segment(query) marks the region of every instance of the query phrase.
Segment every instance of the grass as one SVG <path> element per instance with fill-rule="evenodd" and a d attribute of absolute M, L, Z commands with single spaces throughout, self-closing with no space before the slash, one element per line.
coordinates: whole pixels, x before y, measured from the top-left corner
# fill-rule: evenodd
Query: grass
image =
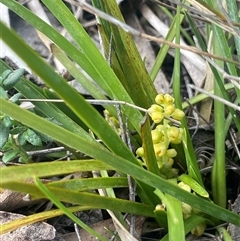
<path fill-rule="evenodd" d="M 203 55 L 204 59 L 213 58 L 215 64 L 209 63 L 213 76 L 214 89 L 210 93 L 230 101 L 229 88 L 236 96 L 233 101 L 237 106 L 240 94 L 234 78 L 238 76 L 238 62 L 232 60 L 232 52 L 236 51 L 239 56 L 238 18 L 234 7 L 236 3 L 232 0 L 227 1 L 229 16 L 217 5 L 213 7 L 211 1 L 199 2 L 203 6 L 207 6 L 211 14 L 216 14 L 216 19 L 202 12 L 202 16 L 209 21 L 205 23 L 206 33 L 213 32 L 213 38 L 210 33 L 203 37 L 196 25 L 193 15 L 189 13 L 188 2 L 178 6 L 165 40 L 143 34 L 141 36 L 163 44 L 156 58 L 152 71 L 148 73 L 133 40 L 131 34 L 139 35 L 139 32 L 124 24 L 122 15 L 115 0 L 103 1 L 92 0 L 92 5 L 103 12 L 81 2 L 83 8 L 96 14 L 99 22 L 99 31 L 102 40 L 105 57 L 92 41 L 90 37 L 63 2 L 55 0 L 42 2 L 46 6 L 73 38 L 75 45 L 70 42 L 53 28 L 14 0 L 0 0 L 5 5 L 48 37 L 52 42 L 50 47 L 53 54 L 96 100 L 112 100 L 128 103 L 132 105 L 117 105 L 101 104 L 109 112 L 109 118 L 104 118 L 101 113 L 73 88 L 63 78 L 19 37 L 2 23 L 0 36 L 28 65 L 36 75 L 44 81 L 46 88 L 41 88 L 22 77 L 22 72 L 18 72 L 11 78 L 7 76 L 1 79 L 1 140 L 5 163 L 19 159 L 21 166 L 1 167 L 1 188 L 8 189 L 30 194 L 32 199 L 40 199 L 44 197 L 52 201 L 58 209 L 33 215 L 27 218 L 2 225 L 1 234 L 5 233 L 26 225 L 60 215 L 65 214 L 80 226 L 102 241 L 107 239 L 79 220 L 72 212 L 83 210 L 102 209 L 111 210 L 115 218 L 122 224 L 122 228 L 127 226 L 123 213 L 148 217 L 154 217 L 160 227 L 165 227 L 165 235 L 160 240 L 184 240 L 189 231 L 200 236 L 204 231 L 206 226 L 213 226 L 226 222 L 240 226 L 240 217 L 227 209 L 227 198 L 225 140 L 231 124 L 238 132 L 240 127 L 236 109 L 215 100 L 213 112 L 215 130 L 214 134 L 215 146 L 210 187 L 205 188 L 206 177 L 203 178 L 189 130 L 189 120 L 185 117 L 177 122 L 173 120 L 172 114 L 166 115 L 161 122 L 164 148 L 175 149 L 178 155 L 171 157 L 166 154 L 157 157 L 156 143 L 152 137 L 154 126 L 152 120 L 147 113 L 152 104 L 155 104 L 156 91 L 153 82 L 167 55 L 170 45 L 175 48 L 172 89 L 176 108 L 185 110 L 189 104 L 196 105 L 208 96 L 199 93 L 184 103 L 181 94 L 181 52 L 180 37 L 183 31 L 180 22 L 187 21 L 198 42 L 198 50 L 193 46 L 188 49 Z M 41 163 L 36 163 L 28 151 L 28 147 L 43 149 L 45 144 L 52 140 L 59 146 L 64 146 L 72 155 L 70 160 L 53 162 L 41 160 Z M 86 179 L 82 178 L 64 181 L 52 181 L 46 185 L 42 183 L 41 178 L 99 170 L 100 177 Z M 33 111 L 26 110 L 17 105 L 19 96 L 15 96 L 15 101 L 6 94 L 9 81 L 25 99 L 42 100 L 33 102 L 35 106 Z M 128 187 L 130 191 L 135 191 L 140 201 L 138 202 L 131 196 L 130 201 L 117 198 L 114 189 L 118 187 Z M 173 125 L 181 132 L 180 143 L 174 144 L 167 133 Z M 216 65 L 228 73 L 232 83 L 227 83 Z M 1 61 L 1 74 L 10 67 Z M 230 50 L 228 43 L 229 36 L 233 36 L 234 44 Z M 136 155 L 135 150 L 142 146 L 145 153 Z M 134 236 L 132 221 L 130 232 L 126 231 L 129 238 Z M 63 203 L 79 205 L 75 208 L 67 208 Z M 91 193 L 90 190 L 106 189 L 106 192 Z M 119 174 L 115 177 L 108 176 L 110 170 Z M 64 101 L 62 103 L 46 101 L 52 99 Z M 179 186 L 181 180 L 186 186 L 185 190 Z M 116 131 L 111 125 L 110 119 L 115 122 Z M 164 102 L 161 106 L 165 108 L 170 106 Z M 119 230 L 120 239 L 125 240 Z M 86 74 L 82 73 L 78 67 L 84 70 Z M 200 113 L 205 118 L 206 113 Z M 106 58 L 110 53 L 110 60 Z M 196 12 L 198 8 L 193 5 Z M 31 179 L 32 183 L 25 181 Z M 112 49 L 109 53 L 109 45 Z"/>

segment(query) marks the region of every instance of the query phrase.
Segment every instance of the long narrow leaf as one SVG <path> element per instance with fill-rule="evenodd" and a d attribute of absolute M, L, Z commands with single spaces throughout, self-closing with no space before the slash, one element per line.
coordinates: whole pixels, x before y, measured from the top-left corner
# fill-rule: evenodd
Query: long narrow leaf
<path fill-rule="evenodd" d="M 49 219 L 55 217 L 63 215 L 65 213 L 61 210 L 57 209 L 53 209 L 53 210 L 43 212 L 27 216 L 27 217 L 20 218 L 4 224 L 1 224 L 1 226 L 0 235 L 5 233 L 13 231 L 26 225 L 30 225 L 31 224 Z M 95 209 L 91 206 L 74 206 L 67 209 L 71 212 L 77 212 Z"/>
<path fill-rule="evenodd" d="M 139 215 L 149 216 L 149 217 L 153 216 L 153 212 L 154 206 L 130 201 L 122 199 L 108 197 L 100 196 L 100 195 L 87 192 L 82 192 L 53 187 L 49 186 L 46 186 L 59 200 L 64 202 L 76 204 L 86 205 L 90 205 L 95 208 L 102 209 L 109 209 L 113 211 L 125 212 L 134 214 Z M 33 199 L 40 199 L 44 198 L 44 194 L 42 194 L 34 184 L 26 183 L 19 181 L 20 182 L 14 181 L 9 181 L 11 182 L 4 183 L 3 187 L 13 190 L 17 190 L 21 192 L 29 193 Z"/>
<path fill-rule="evenodd" d="M 107 239 L 100 235 L 94 230 L 84 223 L 71 212 L 56 198 L 54 194 L 53 195 L 46 186 L 45 186 L 36 176 L 34 181 L 43 194 L 51 200 L 59 209 L 63 211 L 65 215 L 66 215 L 71 219 L 77 224 L 91 234 L 97 238 L 103 241 L 107 241 Z"/>
<path fill-rule="evenodd" d="M 35 175 L 35 176 L 42 177 L 46 177 L 67 174 L 72 173 L 80 171 L 85 172 L 83 171 L 102 170 L 110 170 L 113 168 L 112 167 L 100 161 L 96 160 L 74 160 L 76 161 L 67 162 L 65 161 L 51 162 L 51 166 L 48 162 L 33 164 L 27 164 L 23 166 L 18 166 L 18 169 L 13 166 L 4 168 L 1 169 L 1 183 L 7 182 L 12 180 L 14 176 L 15 181 L 16 180 L 24 180 Z M 69 165 L 66 164 L 68 163 Z"/>
<path fill-rule="evenodd" d="M 100 19 L 101 22 L 105 22 L 103 26 L 105 33 L 108 37 L 110 39 L 112 35 L 113 41 L 112 46 L 117 56 L 117 58 L 125 76 L 126 80 L 125 85 L 128 92 L 136 104 L 142 107 L 147 108 L 150 104 L 154 102 L 154 99 L 157 93 L 155 88 L 145 67 L 137 49 L 134 42 L 132 37 L 129 33 L 118 27 L 105 21 Z M 114 0 L 107 1 L 93 1 L 94 3 L 98 2 L 98 6 L 103 6 L 101 10 L 118 19 L 124 22 L 124 20 L 116 1 Z"/>

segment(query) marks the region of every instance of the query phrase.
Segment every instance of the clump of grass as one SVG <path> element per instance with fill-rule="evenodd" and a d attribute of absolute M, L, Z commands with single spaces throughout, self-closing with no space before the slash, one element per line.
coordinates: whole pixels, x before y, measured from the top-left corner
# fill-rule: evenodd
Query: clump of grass
<path fill-rule="evenodd" d="M 84 87 L 96 99 L 104 100 L 102 105 L 110 117 L 106 119 L 74 89 L 11 30 L 1 23 L 1 38 L 25 61 L 35 74 L 43 80 L 47 87 L 43 89 L 31 83 L 22 77 L 14 82 L 14 88 L 27 99 L 34 100 L 34 111 L 24 110 L 8 98 L 6 93 L 7 87 L 1 84 L 1 126 L 6 132 L 2 143 L 6 162 L 20 155 L 25 165 L 1 168 L 1 187 L 30 194 L 34 199 L 46 197 L 53 202 L 60 211 L 47 212 L 48 218 L 64 213 L 80 226 L 102 241 L 106 239 L 79 220 L 72 213 L 72 209 L 65 207 L 62 202 L 77 204 L 75 210 L 104 209 L 112 211 L 111 216 L 122 224 L 122 230 L 127 225 L 122 213 L 154 217 L 159 226 L 165 228 L 166 234 L 161 240 L 185 240 L 185 235 L 192 231 L 195 235 L 202 235 L 207 224 L 213 226 L 223 221 L 240 226 L 240 217 L 226 209 L 227 193 L 225 173 L 225 140 L 230 126 L 233 122 L 238 132 L 240 127 L 236 109 L 214 99 L 215 150 L 211 181 L 212 193 L 210 198 L 205 188 L 189 132 L 187 120 L 182 111 L 190 104 L 196 104 L 206 99 L 206 95 L 199 94 L 184 104 L 180 94 L 181 76 L 181 49 L 186 49 L 202 55 L 209 63 L 213 76 L 214 89 L 211 91 L 221 99 L 230 100 L 227 89 L 232 88 L 237 96 L 234 101 L 237 106 L 240 95 L 235 79 L 238 75 L 237 63 L 232 60 L 232 54 L 228 45 L 226 32 L 234 38 L 234 50 L 239 51 L 237 14 L 231 4 L 235 1 L 227 1 L 229 16 L 217 5 L 212 5 L 211 1 L 201 2 L 204 10 L 200 10 L 192 3 L 196 13 L 202 13 L 203 18 L 207 20 L 206 27 L 207 36 L 203 38 L 196 26 L 194 18 L 189 12 L 189 2 L 178 6 L 165 40 L 141 33 L 123 23 L 123 18 L 115 0 L 103 1 L 92 0 L 94 8 L 83 2 L 78 3 L 85 9 L 95 14 L 99 22 L 99 32 L 102 40 L 104 52 L 108 54 L 110 45 L 114 51 L 110 51 L 111 65 L 97 48 L 83 28 L 63 2 L 43 0 L 44 4 L 65 28 L 75 41 L 75 46 L 54 29 L 14 0 L 0 0 L 4 4 L 48 37 L 52 42 L 50 46 L 53 54 L 61 63 Z M 71 161 L 46 162 L 30 164 L 31 159 L 24 145 L 19 145 L 22 133 L 27 133 L 24 140 L 33 145 L 53 140 L 73 153 Z M 175 47 L 175 55 L 173 71 L 173 98 L 169 95 L 158 95 L 153 83 L 170 47 Z M 131 33 L 163 44 L 150 74 L 147 71 L 132 38 Z M 90 190 L 107 188 L 105 193 L 94 194 L 87 191 L 78 183 L 78 179 L 43 184 L 39 178 L 61 175 L 81 171 L 99 171 L 100 175 L 97 182 L 93 178 L 85 181 Z M 181 23 L 185 16 L 197 40 L 199 47 L 185 47 L 180 45 Z M 139 196 L 141 202 L 136 202 L 132 195 L 128 201 L 116 197 L 113 188 L 128 187 Z M 13 230 L 23 225 L 39 221 L 37 214 L 16 226 L 14 222 L 3 225 L 1 233 Z M 181 173 L 173 172 L 173 158 L 182 166 Z M 163 121 L 164 128 L 158 127 L 153 131 L 149 113 L 155 123 Z M 226 65 L 228 77 L 232 82 L 231 86 L 224 81 L 224 63 Z M 164 136 L 164 140 L 160 144 L 155 142 L 154 131 L 159 129 L 157 140 Z M 117 131 L 108 123 L 111 118 L 117 121 Z M 108 170 L 113 170 L 120 175 L 116 177 L 108 177 Z M 136 149 L 142 146 L 144 151 L 138 149 L 137 153 L 142 159 L 138 160 L 132 147 Z M 1 75 L 8 67 L 1 61 Z M 188 192 L 176 184 L 182 182 L 187 186 Z M 115 101 L 117 108 L 107 103 L 108 99 Z M 61 100 L 65 103 L 48 102 L 49 99 Z M 133 240 L 134 231 L 126 233 Z M 208 41 L 211 41 L 212 51 L 207 48 Z M 5 119 L 12 120 L 11 125 L 6 125 Z M 34 180 L 33 184 L 25 182 L 29 178 Z M 14 153 L 11 157 L 6 158 L 8 152 Z M 83 152 L 87 157 L 79 160 Z M 179 127 L 171 118 L 177 119 Z M 120 238 L 124 241 L 124 236 L 119 232 Z M 86 74 L 82 73 L 77 66 L 84 70 Z M 31 136 L 36 141 L 31 143 Z M 158 105 L 154 107 L 155 98 Z M 229 111 L 226 118 L 225 109 Z M 43 212 L 42 220 L 46 218 Z M 168 99 L 171 103 L 166 105 Z M 164 101 L 159 100 L 164 96 Z"/>

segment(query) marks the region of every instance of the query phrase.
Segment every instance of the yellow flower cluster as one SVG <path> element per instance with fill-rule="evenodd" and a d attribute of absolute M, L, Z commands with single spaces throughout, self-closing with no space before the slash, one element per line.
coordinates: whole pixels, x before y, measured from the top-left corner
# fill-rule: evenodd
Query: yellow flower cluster
<path fill-rule="evenodd" d="M 196 209 L 189 205 L 189 204 L 182 202 L 182 208 L 183 218 L 186 219 L 192 215 L 193 214 L 198 214 L 199 212 L 200 211 Z M 204 222 L 201 223 L 196 226 L 196 227 L 191 230 L 191 233 L 196 236 L 201 236 L 205 230 L 206 228 L 206 223 Z M 180 182 L 179 181 L 178 186 L 186 191 L 191 192 L 191 187 L 188 185 L 182 182 Z"/>
<path fill-rule="evenodd" d="M 177 170 L 172 168 L 174 161 L 173 159 L 177 154 L 176 150 L 172 148 L 168 148 L 170 144 L 177 144 L 181 143 L 183 131 L 183 129 L 171 125 L 173 124 L 168 120 L 164 117 L 170 117 L 176 120 L 181 120 L 184 116 L 184 112 L 176 108 L 174 104 L 174 98 L 168 94 L 162 95 L 164 94 L 158 94 L 155 99 L 156 104 L 154 104 L 147 110 L 154 123 L 159 124 L 151 132 L 154 150 L 159 169 L 163 175 L 167 178 L 171 178 L 177 175 Z M 144 162 L 144 151 L 142 147 L 137 149 L 136 154 L 141 157 Z"/>
<path fill-rule="evenodd" d="M 161 122 L 164 118 L 165 117 L 170 117 L 176 120 L 182 120 L 182 119 L 184 116 L 184 112 L 176 108 L 175 107 L 174 102 L 174 98 L 168 94 L 162 95 L 164 94 L 158 94 L 155 99 L 156 104 L 153 104 L 148 110 L 148 112 L 155 124 L 156 123 L 157 124 Z"/>

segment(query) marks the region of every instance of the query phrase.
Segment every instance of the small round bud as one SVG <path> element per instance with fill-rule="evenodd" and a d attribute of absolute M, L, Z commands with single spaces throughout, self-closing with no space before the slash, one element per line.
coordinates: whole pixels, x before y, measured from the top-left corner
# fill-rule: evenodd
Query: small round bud
<path fill-rule="evenodd" d="M 151 131 L 152 140 L 154 144 L 162 141 L 163 136 L 162 132 L 158 131 L 160 130 L 155 129 Z"/>
<path fill-rule="evenodd" d="M 204 222 L 205 223 L 201 223 L 197 226 L 191 230 L 191 233 L 195 236 L 201 236 L 205 230 L 206 228 L 206 223 Z"/>
<path fill-rule="evenodd" d="M 182 128 L 178 128 L 174 126 L 170 126 L 172 127 L 168 128 L 167 133 L 167 135 L 171 143 L 176 144 L 177 144 L 181 143 L 182 137 L 182 132 L 183 132 Z"/>
<path fill-rule="evenodd" d="M 165 98 L 164 100 L 164 95 L 162 94 L 158 94 L 155 98 L 155 102 L 159 105 L 160 105 L 164 104 Z"/>
<path fill-rule="evenodd" d="M 164 97 L 164 101 L 165 99 L 164 104 L 169 105 L 174 103 L 174 98 L 168 94 L 165 94 Z"/>
<path fill-rule="evenodd" d="M 191 215 L 192 211 L 192 207 L 190 205 L 183 202 L 182 202 L 181 206 L 182 204 L 182 210 L 184 218 L 185 219 Z"/>
<path fill-rule="evenodd" d="M 144 151 L 143 147 L 139 147 L 136 151 L 136 155 L 142 157 L 144 157 Z"/>
<path fill-rule="evenodd" d="M 180 121 L 181 120 L 182 120 L 185 114 L 184 113 L 184 112 L 179 109 L 175 109 L 175 110 L 172 114 L 172 118 L 173 118 Z"/>
<path fill-rule="evenodd" d="M 166 157 L 167 156 L 170 158 L 176 157 L 177 153 L 175 149 L 168 149 L 166 153 Z"/>
<path fill-rule="evenodd" d="M 165 207 L 166 208 L 164 204 L 158 204 L 157 206 L 156 204 L 155 210 L 161 210 L 165 211 Z"/>
<path fill-rule="evenodd" d="M 160 106 L 155 104 L 153 105 L 148 109 L 148 113 L 151 117 L 154 122 L 156 123 L 160 123 L 164 117 L 163 110 L 164 109 Z"/>
<path fill-rule="evenodd" d="M 164 164 L 166 166 L 164 167 L 171 168 L 174 163 L 174 160 L 172 158 L 168 158 L 167 162 Z"/>
<path fill-rule="evenodd" d="M 163 112 L 163 108 L 160 106 L 156 104 L 155 104 L 151 105 L 151 106 L 148 110 L 149 115 L 150 114 L 154 112 Z"/>
<path fill-rule="evenodd" d="M 109 116 L 110 114 L 110 112 L 109 111 L 105 109 L 104 112 L 104 114 Z"/>
<path fill-rule="evenodd" d="M 175 106 L 170 104 L 171 105 L 166 105 L 164 108 L 164 114 L 167 116 L 169 116 L 173 114 L 175 110 Z"/>
<path fill-rule="evenodd" d="M 155 154 L 156 156 L 161 157 L 165 155 L 167 150 L 167 148 L 165 144 L 163 143 L 156 143 L 158 144 L 154 144 L 154 148 Z"/>
<path fill-rule="evenodd" d="M 178 128 L 174 126 L 170 126 L 172 127 L 168 128 L 167 133 L 168 137 L 170 140 L 171 141 L 177 140 L 179 135 L 179 128 Z"/>
<path fill-rule="evenodd" d="M 164 132 L 165 127 L 163 126 L 165 125 L 160 124 L 158 125 L 157 125 L 155 129 L 156 129 L 160 132 Z"/>
<path fill-rule="evenodd" d="M 164 116 L 165 115 L 161 112 L 154 112 L 151 114 L 150 115 L 154 123 L 159 123 L 163 120 Z"/>

